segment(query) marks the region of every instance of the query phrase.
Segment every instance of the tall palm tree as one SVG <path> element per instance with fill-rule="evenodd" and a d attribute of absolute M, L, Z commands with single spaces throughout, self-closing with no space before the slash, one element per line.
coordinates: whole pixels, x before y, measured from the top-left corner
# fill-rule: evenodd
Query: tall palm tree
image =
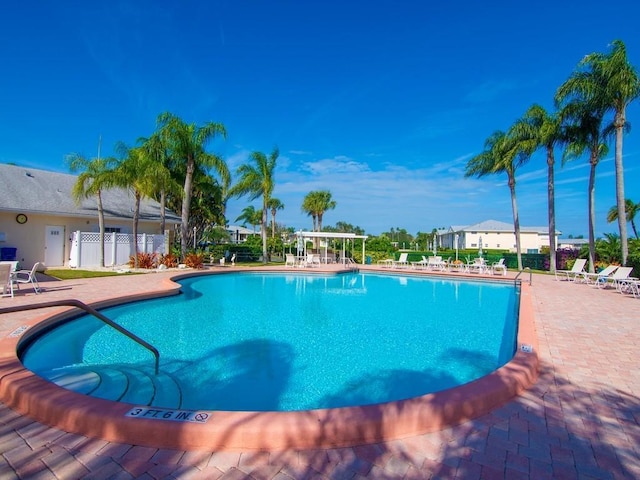
<path fill-rule="evenodd" d="M 626 221 L 631 223 L 632 229 L 637 240 L 639 238 L 635 223 L 635 218 L 636 214 L 640 211 L 640 203 L 635 203 L 629 199 L 625 199 L 625 215 Z M 607 215 L 607 222 L 611 223 L 612 222 L 618 219 L 618 210 L 617 205 L 612 206 Z"/>
<path fill-rule="evenodd" d="M 193 179 L 196 168 L 213 168 L 221 178 L 223 182 L 229 181 L 230 175 L 227 165 L 222 158 L 214 154 L 205 152 L 205 146 L 219 135 L 226 139 L 226 129 L 222 123 L 209 122 L 201 126 L 194 124 L 188 124 L 178 117 L 168 112 L 159 115 L 157 121 L 159 129 L 158 133 L 168 147 L 173 161 L 185 162 L 186 171 L 183 190 L 181 214 L 181 253 L 183 258 L 186 256 L 189 224 L 189 217 L 193 184 Z"/>
<path fill-rule="evenodd" d="M 556 146 L 561 145 L 567 140 L 558 113 L 550 114 L 540 105 L 534 103 L 525 113 L 521 120 L 514 125 L 515 131 L 519 133 L 521 139 L 533 139 L 533 149 L 544 148 L 546 153 L 547 169 L 548 203 L 548 220 L 550 251 L 550 271 L 554 272 L 556 268 L 556 246 L 555 197 L 555 182 L 554 178 L 555 156 L 554 151 Z"/>
<path fill-rule="evenodd" d="M 256 209 L 253 205 L 249 205 L 243 209 L 241 213 L 234 221 L 242 221 L 253 226 L 254 234 L 256 225 L 260 225 L 262 220 L 262 212 Z"/>
<path fill-rule="evenodd" d="M 172 176 L 168 167 L 169 157 L 168 147 L 162 139 L 157 133 L 148 138 L 141 137 L 137 140 L 140 147 L 140 153 L 150 161 L 152 168 L 150 173 L 153 177 L 153 181 L 155 185 L 154 197 L 160 202 L 160 232 L 164 234 L 166 227 L 166 206 L 168 194 L 176 194 L 180 195 L 180 186 Z"/>
<path fill-rule="evenodd" d="M 608 152 L 608 146 L 604 143 L 605 133 L 602 126 L 606 109 L 600 97 L 593 95 L 598 88 L 599 77 L 589 70 L 576 70 L 558 89 L 555 96 L 556 103 L 560 108 L 559 115 L 565 127 L 568 141 L 562 160 L 580 157 L 587 151 L 589 155 L 590 172 L 588 188 L 589 270 L 592 274 L 595 270 L 596 249 L 595 240 L 595 190 L 596 168 L 599 162 Z"/>
<path fill-rule="evenodd" d="M 275 198 L 271 198 L 268 207 L 270 208 L 272 217 L 272 238 L 275 237 L 276 215 L 277 211 L 280 210 L 284 209 L 284 205 L 279 199 Z"/>
<path fill-rule="evenodd" d="M 589 70 L 596 78 L 593 91 L 588 93 L 591 97 L 605 106 L 606 110 L 614 112 L 613 129 L 615 133 L 615 166 L 617 215 L 622 255 L 622 264 L 626 265 L 628 254 L 628 241 L 626 229 L 623 157 L 623 133 L 627 126 L 626 115 L 626 108 L 634 100 L 640 96 L 640 80 L 635 69 L 628 61 L 624 43 L 616 39 L 612 44 L 612 49 L 609 54 L 595 53 L 588 55 L 581 61 L 580 66 Z"/>
<path fill-rule="evenodd" d="M 323 214 L 328 210 L 336 209 L 337 204 L 335 200 L 333 200 L 330 191 L 326 190 L 320 190 L 318 191 L 313 191 L 308 194 L 303 202 L 303 210 L 309 212 L 313 217 L 315 214 L 314 231 L 322 231 Z"/>
<path fill-rule="evenodd" d="M 315 198 L 315 192 L 309 192 L 304 198 L 301 206 L 301 210 L 308 215 L 312 217 L 312 231 L 316 231 L 317 221 L 317 212 L 314 204 Z"/>
<path fill-rule="evenodd" d="M 95 158 L 90 160 L 83 156 L 76 153 L 67 155 L 66 160 L 72 173 L 80 172 L 72 190 L 72 195 L 78 203 L 82 199 L 92 196 L 96 196 L 98 214 L 99 228 L 99 240 L 100 244 L 99 261 L 100 268 L 105 266 L 104 257 L 104 238 L 105 234 L 104 213 L 102 201 L 102 192 L 106 189 L 113 187 L 115 184 L 114 169 L 117 164 L 117 160 L 113 157 L 103 158 Z"/>
<path fill-rule="evenodd" d="M 262 196 L 262 208 L 261 231 L 263 251 L 263 262 L 267 264 L 267 236 L 266 232 L 267 216 L 270 201 L 275 185 L 274 173 L 279 152 L 276 146 L 268 157 L 263 153 L 255 150 L 250 156 L 250 163 L 240 165 L 237 170 L 237 174 L 239 178 L 237 182 L 230 190 L 230 195 L 237 196 L 248 195 L 251 201 Z"/>
<path fill-rule="evenodd" d="M 507 174 L 513 213 L 517 255 L 518 269 L 522 271 L 522 262 L 519 217 L 517 206 L 515 188 L 516 182 L 515 171 L 528 157 L 524 152 L 530 154 L 531 148 L 530 138 L 526 143 L 518 138 L 513 128 L 508 132 L 496 131 L 486 140 L 484 151 L 469 160 L 466 166 L 465 177 L 475 176 L 480 177 L 490 174 L 503 173 Z"/>

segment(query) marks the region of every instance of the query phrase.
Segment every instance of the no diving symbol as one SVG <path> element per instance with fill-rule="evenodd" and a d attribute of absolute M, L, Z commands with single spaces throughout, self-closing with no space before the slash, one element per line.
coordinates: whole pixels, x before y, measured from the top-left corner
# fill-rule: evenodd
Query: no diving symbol
<path fill-rule="evenodd" d="M 198 422 L 205 422 L 208 420 L 209 416 L 209 414 L 205 413 L 198 413 L 194 416 L 194 420 Z"/>

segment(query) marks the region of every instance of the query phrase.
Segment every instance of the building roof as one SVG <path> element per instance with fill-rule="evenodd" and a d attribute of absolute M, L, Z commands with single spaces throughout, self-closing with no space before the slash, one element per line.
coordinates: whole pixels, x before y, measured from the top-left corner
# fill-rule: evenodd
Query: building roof
<path fill-rule="evenodd" d="M 61 216 L 86 217 L 97 217 L 97 203 L 95 197 L 84 199 L 77 203 L 73 200 L 72 189 L 77 180 L 77 176 L 73 175 L 5 164 L 0 164 L 0 210 Z M 135 200 L 132 193 L 123 189 L 109 189 L 102 193 L 103 207 L 105 218 L 132 219 Z M 140 220 L 147 221 L 160 220 L 160 203 L 150 199 L 142 199 L 140 206 Z M 167 209 L 165 216 L 167 223 L 180 223 L 181 218 Z"/>
<path fill-rule="evenodd" d="M 468 226 L 451 226 L 448 232 L 505 232 L 512 233 L 514 232 L 514 228 L 513 224 L 494 220 L 486 220 L 479 223 Z M 525 226 L 520 227 L 521 232 L 532 233 L 548 234 L 549 230 L 547 226 L 542 227 L 532 226 L 529 227 Z M 560 231 L 556 230 L 556 234 L 560 234 Z"/>

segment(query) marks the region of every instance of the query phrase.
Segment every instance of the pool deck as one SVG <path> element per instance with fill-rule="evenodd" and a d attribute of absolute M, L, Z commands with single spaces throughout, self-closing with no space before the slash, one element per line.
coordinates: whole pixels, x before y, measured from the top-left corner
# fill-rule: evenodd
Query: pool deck
<path fill-rule="evenodd" d="M 87 438 L 42 425 L 0 404 L 0 478 L 49 478 L 232 479 L 317 479 L 510 478 L 640 478 L 640 371 L 636 354 L 640 347 L 640 300 L 624 296 L 611 289 L 602 290 L 586 285 L 555 281 L 552 275 L 534 275 L 531 292 L 539 343 L 540 377 L 533 387 L 505 405 L 484 416 L 444 430 L 381 443 L 352 447 L 307 450 L 253 451 L 183 451 L 137 446 Z M 176 274 L 167 272 L 136 276 L 105 277 L 96 279 L 45 282 L 45 294 L 37 296 L 23 286 L 16 298 L 0 298 L 0 307 L 71 298 L 93 303 L 117 296 L 131 295 L 157 289 L 160 282 Z M 33 311 L 0 316 L 0 336 L 5 337 L 33 316 Z"/>

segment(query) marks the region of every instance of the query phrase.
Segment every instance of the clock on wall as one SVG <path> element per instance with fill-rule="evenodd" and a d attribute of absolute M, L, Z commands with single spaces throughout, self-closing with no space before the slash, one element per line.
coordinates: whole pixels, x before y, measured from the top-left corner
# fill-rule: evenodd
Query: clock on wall
<path fill-rule="evenodd" d="M 25 224 L 26 223 L 28 219 L 26 215 L 24 214 L 18 214 L 16 217 L 16 219 L 17 223 L 21 224 Z"/>

